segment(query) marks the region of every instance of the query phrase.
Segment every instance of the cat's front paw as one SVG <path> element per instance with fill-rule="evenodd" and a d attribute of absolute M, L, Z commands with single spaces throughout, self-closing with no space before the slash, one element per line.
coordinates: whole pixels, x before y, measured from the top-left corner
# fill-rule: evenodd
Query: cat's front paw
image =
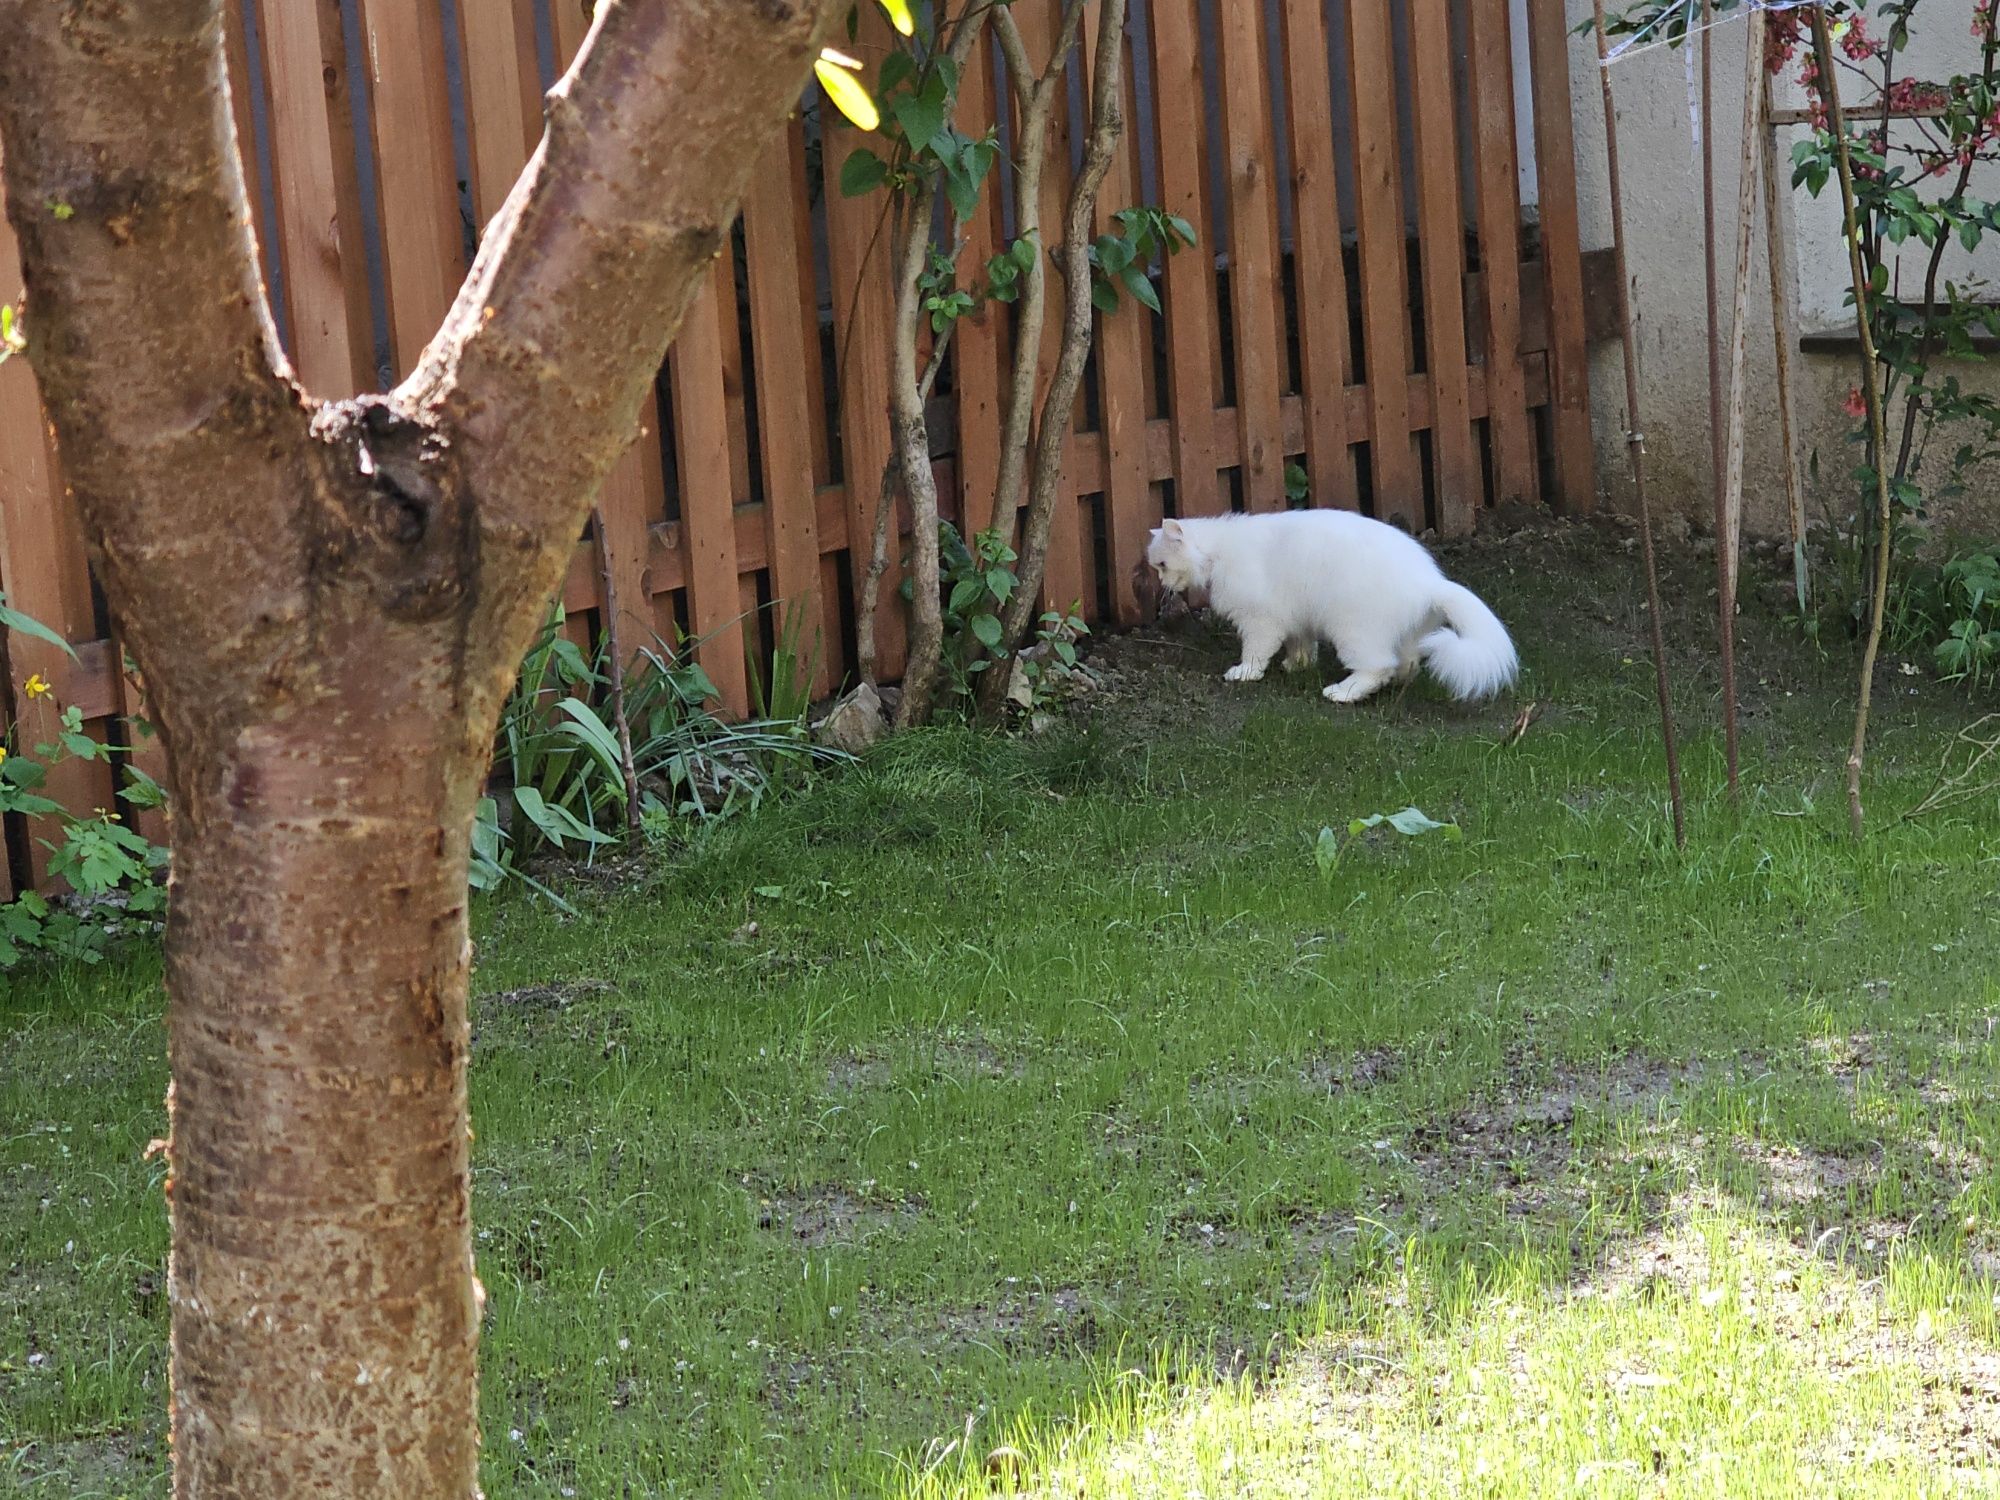
<path fill-rule="evenodd" d="M 1251 682 L 1260 681 L 1264 675 L 1264 669 L 1260 667 L 1252 667 L 1240 663 L 1227 669 L 1224 674 L 1225 681 L 1234 682 Z"/>

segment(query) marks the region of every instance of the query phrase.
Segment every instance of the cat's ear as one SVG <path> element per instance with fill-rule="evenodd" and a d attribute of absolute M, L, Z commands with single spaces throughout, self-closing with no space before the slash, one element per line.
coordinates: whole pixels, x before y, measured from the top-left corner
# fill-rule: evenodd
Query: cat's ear
<path fill-rule="evenodd" d="M 1181 522 L 1177 519 L 1169 518 L 1164 521 L 1159 533 L 1170 540 L 1177 541 L 1182 540 L 1183 532 Z"/>

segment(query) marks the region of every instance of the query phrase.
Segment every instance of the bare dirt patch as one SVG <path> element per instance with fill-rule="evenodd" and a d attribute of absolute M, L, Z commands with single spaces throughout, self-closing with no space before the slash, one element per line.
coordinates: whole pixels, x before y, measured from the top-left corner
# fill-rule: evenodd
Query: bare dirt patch
<path fill-rule="evenodd" d="M 884 1200 L 866 1196 L 866 1184 L 860 1193 L 833 1186 L 800 1193 L 777 1192 L 760 1199 L 757 1220 L 758 1228 L 783 1234 L 810 1248 L 856 1244 L 875 1233 L 913 1220 L 925 1207 L 920 1199 Z"/>

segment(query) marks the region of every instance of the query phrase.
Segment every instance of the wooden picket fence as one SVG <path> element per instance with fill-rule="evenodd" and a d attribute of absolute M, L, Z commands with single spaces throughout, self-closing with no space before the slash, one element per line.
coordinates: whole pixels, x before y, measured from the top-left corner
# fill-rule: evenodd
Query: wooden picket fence
<path fill-rule="evenodd" d="M 1127 46 L 1126 132 L 1102 195 L 1101 222 L 1131 203 L 1163 207 L 1197 225 L 1201 243 L 1155 268 L 1164 315 L 1132 302 L 1104 318 L 1067 452 L 1046 594 L 1098 621 L 1134 618 L 1128 572 L 1160 517 L 1286 506 L 1288 463 L 1304 469 L 1312 503 L 1362 508 L 1415 529 L 1465 532 L 1480 508 L 1519 500 L 1588 509 L 1593 487 L 1564 4 L 1548 0 L 1134 0 Z M 728 709 L 746 707 L 745 647 L 768 646 L 780 606 L 802 608 L 820 636 L 820 689 L 837 686 L 853 656 L 854 539 L 866 540 L 890 438 L 886 415 L 891 288 L 876 234 L 882 199 L 840 196 L 838 164 L 860 139 L 811 96 L 756 169 L 731 248 L 684 322 L 630 449 L 601 494 L 602 534 L 584 538 L 562 598 L 579 633 L 596 630 L 607 575 L 632 638 L 693 639 Z M 286 347 L 311 393 L 337 398 L 399 378 L 439 325 L 476 241 L 540 137 L 542 91 L 582 44 L 591 0 L 228 0 L 232 84 L 268 284 Z M 13 602 L 78 642 L 78 661 L 17 637 L 7 663 L 21 740 L 43 738 L 51 700 L 21 694 L 35 672 L 112 740 L 138 705 L 110 632 L 25 361 L 0 366 L 0 584 Z M 1010 316 L 996 305 L 962 325 L 932 413 L 942 504 L 969 531 L 990 522 Z M 997 48 L 966 70 L 957 123 L 969 133 L 1012 126 Z M 1073 60 L 1072 117 L 1059 119 L 1042 222 L 1055 225 L 1080 144 L 1083 59 Z M 961 265 L 979 267 L 1011 237 L 1011 178 L 1004 167 L 972 227 Z M 52 793 L 76 809 L 113 806 L 115 762 L 61 766 Z M 0 885 L 45 878 L 46 850 L 14 819 Z M 1015 11 L 1039 63 L 1055 35 L 1056 0 L 1016 0 Z M 15 245 L 0 224 L 0 301 L 20 292 Z M 883 611 L 882 665 L 894 676 L 902 646 L 893 600 Z M 887 32 L 865 2 L 856 53 L 878 56 Z"/>

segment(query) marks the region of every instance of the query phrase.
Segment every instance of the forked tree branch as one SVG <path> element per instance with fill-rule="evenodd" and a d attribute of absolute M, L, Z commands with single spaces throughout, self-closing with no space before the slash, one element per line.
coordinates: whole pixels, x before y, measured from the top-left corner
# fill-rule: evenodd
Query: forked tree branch
<path fill-rule="evenodd" d="M 296 476 L 308 446 L 305 407 L 288 382 L 259 273 L 226 87 L 220 0 L 109 6 L 42 0 L 0 0 L 0 159 L 4 159 L 8 215 L 18 237 L 25 283 L 28 348 L 120 629 L 157 695 L 194 681 L 208 684 L 205 712 L 226 713 L 236 685 L 258 683 L 303 605 L 303 579 L 292 544 L 297 487 L 272 482 L 281 468 Z M 191 487 L 211 500 L 190 505 Z"/>

